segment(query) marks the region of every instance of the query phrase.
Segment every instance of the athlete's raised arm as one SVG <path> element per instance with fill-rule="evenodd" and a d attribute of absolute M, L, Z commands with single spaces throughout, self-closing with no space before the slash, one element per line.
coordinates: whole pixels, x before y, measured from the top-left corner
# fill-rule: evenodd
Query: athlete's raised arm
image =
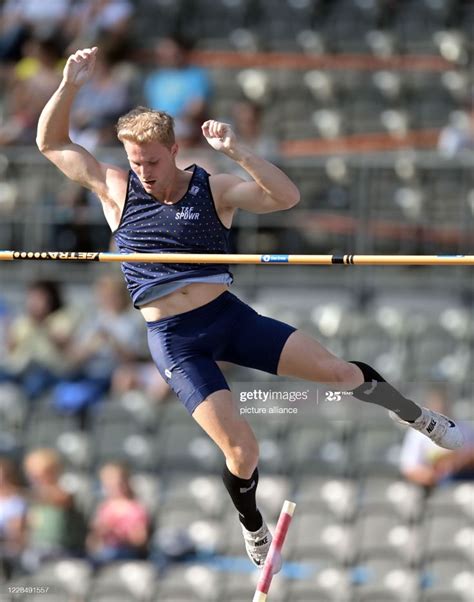
<path fill-rule="evenodd" d="M 94 67 L 97 48 L 88 48 L 76 52 L 69 57 L 65 66 L 61 83 L 44 108 L 39 118 L 36 142 L 40 151 L 70 179 L 86 187 L 96 193 L 103 203 L 106 216 L 112 227 L 119 218 L 121 208 L 119 204 L 125 196 L 127 180 L 127 172 L 108 164 L 101 163 L 83 147 L 72 142 L 69 135 L 70 111 L 77 93 L 81 86 L 88 81 L 92 74 Z"/>
<path fill-rule="evenodd" d="M 221 207 L 238 208 L 255 213 L 267 213 L 291 208 L 299 202 L 300 198 L 299 190 L 286 174 L 273 164 L 258 156 L 246 147 L 240 144 L 230 125 L 225 123 L 209 120 L 202 125 L 202 132 L 208 143 L 216 150 L 225 154 L 235 161 L 252 177 L 253 181 L 246 181 L 237 176 L 226 174 L 220 174 L 212 176 L 211 180 L 216 196 L 216 201 Z"/>

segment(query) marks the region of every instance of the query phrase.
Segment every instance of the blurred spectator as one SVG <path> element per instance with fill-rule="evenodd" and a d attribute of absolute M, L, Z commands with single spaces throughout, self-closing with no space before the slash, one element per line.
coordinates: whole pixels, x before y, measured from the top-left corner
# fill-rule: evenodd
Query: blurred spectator
<path fill-rule="evenodd" d="M 17 561 L 24 545 L 25 531 L 25 522 L 27 506 L 26 500 L 21 490 L 19 483 L 19 475 L 15 465 L 10 459 L 4 457 L 0 457 L 0 564 L 2 565 L 3 571 L 8 577 L 16 567 Z"/>
<path fill-rule="evenodd" d="M 6 114 L 4 122 L 0 124 L 0 144 L 4 145 L 15 144 L 30 144 L 34 142 L 39 115 L 44 106 L 60 82 L 63 64 L 61 46 L 54 37 L 42 39 L 32 38 L 24 44 L 24 58 L 19 61 L 11 74 L 5 99 L 6 109 Z"/>
<path fill-rule="evenodd" d="M 232 105 L 232 109 L 230 117 L 230 121 L 237 136 L 241 142 L 259 155 L 272 162 L 278 164 L 280 158 L 279 153 L 278 141 L 274 138 L 264 133 L 262 124 L 263 112 L 263 108 L 256 103 L 249 100 L 244 99 L 238 101 Z M 246 171 L 233 161 L 225 156 L 219 158 L 221 162 L 220 170 L 228 173 L 232 173 L 248 181 L 249 177 Z"/>
<path fill-rule="evenodd" d="M 464 151 L 474 151 L 474 108 L 471 107 L 466 113 L 457 114 L 455 119 L 448 125 L 442 129 L 438 142 L 438 148 L 441 153 L 447 157 L 453 157 Z"/>
<path fill-rule="evenodd" d="M 100 478 L 104 499 L 99 505 L 93 518 L 87 540 L 89 555 L 95 565 L 99 565 L 118 560 L 138 559 L 146 557 L 150 532 L 150 517 L 144 505 L 136 498 L 131 486 L 127 468 L 121 463 L 109 462 L 100 469 Z"/>
<path fill-rule="evenodd" d="M 103 224 L 103 213 L 102 208 L 95 194 L 72 181 L 65 181 L 64 185 L 60 187 L 48 201 L 57 219 L 56 223 L 52 226 L 50 247 L 60 251 L 94 251 L 105 246 L 110 238 L 110 230 L 107 224 Z"/>
<path fill-rule="evenodd" d="M 180 169 L 185 169 L 195 164 L 201 166 L 211 175 L 219 172 L 223 162 L 220 155 L 211 148 L 202 135 L 200 124 L 182 120 L 176 124 L 175 131 L 176 141 L 179 147 L 179 151 L 176 163 Z"/>
<path fill-rule="evenodd" d="M 400 457 L 400 469 L 405 478 L 417 484 L 427 487 L 432 487 L 449 480 L 468 479 L 474 479 L 474 430 L 473 425 L 462 421 L 457 422 L 465 437 L 465 444 L 461 449 L 450 451 L 440 447 L 413 429 L 407 431 L 403 444 Z M 446 393 L 442 387 L 436 387 L 429 390 L 425 405 L 433 410 L 446 414 Z"/>
<path fill-rule="evenodd" d="M 139 314 L 132 306 L 125 286 L 121 278 L 114 274 L 107 274 L 100 277 L 95 283 L 95 304 L 96 310 L 84 324 L 75 343 L 75 358 L 84 365 L 90 363 L 89 371 L 110 377 L 117 364 L 141 359 L 146 348 L 145 331 Z"/>
<path fill-rule="evenodd" d="M 194 125 L 188 121 L 178 121 L 175 129 L 177 142 L 180 148 L 177 165 L 183 169 L 188 166 L 195 163 L 201 166 L 212 175 L 221 171 L 233 173 L 247 180 L 249 175 L 233 161 L 222 155 L 216 154 L 209 146 L 202 135 L 201 128 Z M 262 124 L 263 110 L 261 106 L 248 100 L 240 100 L 233 105 L 230 120 L 236 134 L 243 144 L 247 146 L 267 160 L 278 163 L 279 157 L 279 150 L 277 140 L 263 132 Z"/>
<path fill-rule="evenodd" d="M 157 68 L 147 76 L 144 86 L 144 93 L 147 105 L 153 109 L 165 111 L 175 118 L 178 129 L 181 127 L 180 123 L 184 122 L 184 127 L 199 127 L 207 112 L 207 104 L 211 95 L 211 81 L 207 72 L 204 68 L 192 65 L 188 62 L 192 48 L 192 44 L 181 36 L 175 35 L 160 40 L 155 50 L 155 56 Z"/>
<path fill-rule="evenodd" d="M 67 22 L 71 0 L 50 0 L 46 1 L 32 0 L 6 0 L 0 13 L 0 62 L 8 61 L 14 63 L 22 57 L 22 47 L 25 41 L 32 37 L 44 38 L 57 35 Z"/>
<path fill-rule="evenodd" d="M 122 72 L 110 47 L 102 47 L 97 57 L 93 77 L 78 91 L 71 113 L 71 136 L 74 141 L 92 151 L 99 145 L 113 145 L 117 144 L 115 125 L 119 116 L 131 108 L 130 82 L 126 73 Z"/>
<path fill-rule="evenodd" d="M 27 395 L 31 398 L 39 396 L 71 370 L 70 347 L 73 332 L 78 323 L 78 317 L 72 309 L 64 305 L 59 288 L 56 283 L 49 281 L 35 281 L 29 285 L 26 295 L 26 307 L 25 312 L 13 319 L 7 330 L 7 356 L 0 359 L 0 379 L 14 381 L 22 385 Z"/>
<path fill-rule="evenodd" d="M 263 112 L 263 107 L 249 100 L 242 100 L 235 103 L 232 108 L 232 117 L 231 121 L 235 132 L 241 142 L 252 149 L 257 154 L 270 161 L 274 162 L 278 162 L 279 158 L 279 152 L 278 143 L 275 138 L 264 133 L 262 124 Z"/>
<path fill-rule="evenodd" d="M 123 280 L 113 275 L 105 275 L 97 280 L 95 287 L 95 309 L 83 322 L 74 339 L 70 356 L 75 366 L 75 372 L 70 374 L 70 378 L 64 378 L 54 389 L 54 404 L 58 410 L 73 412 L 82 412 L 100 400 L 110 387 L 112 376 L 119 365 L 139 360 L 145 347 L 145 333 L 144 326 L 139 314 L 132 308 Z"/>
<path fill-rule="evenodd" d="M 22 559 L 23 568 L 29 572 L 35 572 L 43 561 L 66 556 L 74 556 L 83 553 L 84 533 L 84 521 L 76 509 L 72 495 L 63 489 L 58 482 L 63 468 L 60 459 L 56 451 L 46 448 L 40 448 L 28 453 L 24 460 L 24 470 L 31 487 L 31 493 L 27 517 L 27 531 L 26 546 Z"/>
<path fill-rule="evenodd" d="M 106 39 L 109 46 L 119 53 L 123 53 L 126 47 L 134 10 L 133 3 L 128 0 L 80 0 L 74 4 L 70 21 L 69 33 L 73 41 L 71 45 L 71 52 L 84 47 L 97 45 L 99 41 Z"/>

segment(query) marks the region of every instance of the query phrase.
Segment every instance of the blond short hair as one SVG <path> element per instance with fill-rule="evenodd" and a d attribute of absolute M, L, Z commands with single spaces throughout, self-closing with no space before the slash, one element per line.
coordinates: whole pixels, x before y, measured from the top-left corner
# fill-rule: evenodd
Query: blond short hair
<path fill-rule="evenodd" d="M 171 148 L 175 142 L 174 125 L 174 121 L 172 117 L 165 112 L 150 109 L 145 107 L 139 106 L 119 118 L 117 125 L 117 133 L 118 139 L 122 142 L 127 141 L 140 144 L 154 141 L 158 141 L 166 147 Z"/>

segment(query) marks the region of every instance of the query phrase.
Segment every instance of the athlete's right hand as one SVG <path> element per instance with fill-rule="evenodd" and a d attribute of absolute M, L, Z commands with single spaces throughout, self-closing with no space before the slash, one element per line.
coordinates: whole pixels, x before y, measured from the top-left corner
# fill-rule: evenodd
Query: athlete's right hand
<path fill-rule="evenodd" d="M 98 48 L 94 47 L 77 51 L 69 57 L 63 71 L 63 79 L 65 82 L 73 84 L 77 86 L 81 86 L 89 80 L 93 72 Z"/>

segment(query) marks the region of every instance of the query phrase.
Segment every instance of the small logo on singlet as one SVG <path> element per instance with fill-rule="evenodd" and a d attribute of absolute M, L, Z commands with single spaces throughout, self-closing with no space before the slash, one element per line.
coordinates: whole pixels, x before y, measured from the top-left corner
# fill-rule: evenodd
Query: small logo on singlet
<path fill-rule="evenodd" d="M 194 185 L 190 188 L 189 193 L 194 196 L 198 193 L 200 189 L 199 186 L 195 185 Z"/>
<path fill-rule="evenodd" d="M 194 212 L 194 207 L 185 207 L 187 208 L 181 210 L 176 213 L 175 218 L 177 220 L 197 220 L 199 219 L 200 213 L 198 212 Z"/>

